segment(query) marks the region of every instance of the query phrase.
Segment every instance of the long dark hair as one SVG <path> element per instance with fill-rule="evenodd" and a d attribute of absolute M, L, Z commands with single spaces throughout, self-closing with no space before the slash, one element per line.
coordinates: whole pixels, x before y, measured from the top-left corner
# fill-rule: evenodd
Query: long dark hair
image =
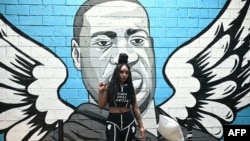
<path fill-rule="evenodd" d="M 128 93 L 130 93 L 131 94 L 130 99 L 133 106 L 134 106 L 135 102 L 135 92 L 134 87 L 132 81 L 132 76 L 131 72 L 130 67 L 128 64 L 128 55 L 124 53 L 121 53 L 119 56 L 118 63 L 115 69 L 114 70 L 112 77 L 109 83 L 107 88 L 108 98 L 109 102 L 112 102 L 116 96 L 118 92 L 118 88 L 120 87 L 120 82 L 119 80 L 121 67 L 125 65 L 128 69 L 129 73 L 128 78 L 125 83 L 128 85 Z"/>

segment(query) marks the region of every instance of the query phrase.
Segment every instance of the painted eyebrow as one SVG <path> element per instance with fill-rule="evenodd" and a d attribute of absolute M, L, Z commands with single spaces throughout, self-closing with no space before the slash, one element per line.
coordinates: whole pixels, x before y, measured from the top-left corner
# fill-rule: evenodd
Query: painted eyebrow
<path fill-rule="evenodd" d="M 142 31 L 146 33 L 148 36 L 147 32 L 143 31 L 145 30 L 139 29 L 128 29 L 127 32 L 127 36 L 130 36 L 138 32 Z"/>
<path fill-rule="evenodd" d="M 117 34 L 115 32 L 111 31 L 102 31 L 94 33 L 93 34 L 91 37 L 91 38 L 95 37 L 99 35 L 105 35 L 112 39 L 116 38 L 117 36 Z"/>

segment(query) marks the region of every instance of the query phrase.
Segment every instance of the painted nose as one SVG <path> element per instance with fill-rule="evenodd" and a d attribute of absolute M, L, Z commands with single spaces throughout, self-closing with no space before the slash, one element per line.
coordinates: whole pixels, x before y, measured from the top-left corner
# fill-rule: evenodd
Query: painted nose
<path fill-rule="evenodd" d="M 110 60 L 110 62 L 114 65 L 116 65 L 118 62 L 119 54 L 122 53 L 126 53 L 128 56 L 128 64 L 132 64 L 137 61 L 139 57 L 138 56 L 136 52 L 135 53 L 135 48 L 130 46 L 129 45 L 127 39 L 123 38 L 124 39 L 119 39 L 118 43 L 117 41 L 117 45 L 114 49 L 113 47 L 112 54 L 112 56 Z"/>

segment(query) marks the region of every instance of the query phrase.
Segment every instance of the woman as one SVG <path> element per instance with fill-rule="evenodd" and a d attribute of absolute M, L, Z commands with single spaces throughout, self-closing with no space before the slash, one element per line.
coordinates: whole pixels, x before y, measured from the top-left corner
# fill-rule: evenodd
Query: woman
<path fill-rule="evenodd" d="M 135 118 L 140 129 L 140 135 L 143 139 L 145 135 L 145 131 L 140 114 L 140 111 L 137 103 L 135 91 L 133 86 L 131 73 L 129 65 L 127 64 L 128 60 L 127 54 L 122 53 L 119 57 L 117 65 L 113 73 L 113 75 L 109 83 L 109 84 L 100 83 L 98 88 L 99 94 L 98 101 L 99 99 L 99 107 L 103 110 L 108 102 L 109 108 L 109 115 L 107 119 L 106 130 L 107 141 L 130 141 L 134 139 L 136 131 Z M 134 113 L 132 115 L 131 109 Z"/>

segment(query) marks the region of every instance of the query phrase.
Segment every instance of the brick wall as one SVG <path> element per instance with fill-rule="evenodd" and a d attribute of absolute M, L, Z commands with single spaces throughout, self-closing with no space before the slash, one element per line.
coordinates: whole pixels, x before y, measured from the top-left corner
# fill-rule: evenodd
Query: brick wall
<path fill-rule="evenodd" d="M 86 85 L 83 84 L 81 72 L 76 69 L 71 55 L 71 43 L 73 35 L 73 22 L 76 12 L 83 1 L 79 0 L 59 0 L 55 1 L 49 0 L 34 0 L 30 1 L 24 0 L 0 0 L 0 12 L 13 26 L 21 31 L 18 35 L 31 38 L 36 42 L 40 43 L 53 54 L 55 54 L 55 58 L 59 58 L 65 66 L 67 73 L 66 79 L 62 86 L 57 88 L 59 96 L 66 109 L 70 107 L 74 109 L 83 103 L 88 103 L 89 99 Z M 172 96 L 175 91 L 173 87 L 166 78 L 165 65 L 169 57 L 176 52 L 178 48 L 184 47 L 196 39 L 203 33 L 207 30 L 213 21 L 218 19 L 219 13 L 225 11 L 226 0 L 150 0 L 139 0 L 148 13 L 150 25 L 150 34 L 154 41 L 153 46 L 155 54 L 155 61 L 156 81 L 154 98 L 155 106 L 165 107 L 164 103 Z M 6 90 L 6 87 L 1 86 L 1 95 L 0 102 L 6 103 L 5 108 L 1 109 L 0 116 L 0 124 L 7 128 L 1 128 L 0 140 L 6 140 L 7 138 L 4 133 L 9 130 L 10 124 L 14 119 L 18 124 L 20 119 L 18 116 L 11 121 L 8 120 L 10 115 L 18 115 L 15 111 L 5 112 L 6 109 L 10 109 L 13 103 L 18 105 L 23 102 L 16 102 L 17 99 Z M 249 107 L 249 95 L 239 102 L 248 103 L 240 108 L 232 109 L 235 117 L 232 121 L 221 123 L 224 124 L 250 124 Z M 1 63 L 6 63 L 9 56 L 13 57 L 13 52 L 7 48 L 2 39 L 0 45 L 6 49 L 1 50 L 0 57 L 6 59 L 1 59 Z M 233 6 L 231 13 L 227 13 L 225 21 L 229 20 L 233 21 L 235 16 L 233 12 L 239 10 L 242 4 L 237 1 L 233 1 Z M 5 78 L 9 78 L 5 72 L 6 70 L 2 68 L 0 76 L 0 84 L 13 85 L 10 83 L 5 83 Z M 49 119 L 63 119 L 67 120 L 68 116 L 62 115 L 55 115 L 56 111 Z M 217 128 L 209 127 L 208 131 L 215 130 L 208 133 L 205 129 L 201 130 L 208 136 L 213 137 L 212 132 L 216 132 Z M 197 132 L 193 139 L 206 140 L 202 137 L 203 133 Z M 232 101 L 228 101 L 222 98 L 219 100 L 226 105 L 231 105 Z M 246 86 L 249 86 L 249 74 L 246 74 L 245 81 Z M 55 78 L 51 76 L 51 82 L 48 78 L 48 85 L 52 84 Z M 19 40 L 14 41 L 18 45 L 27 41 Z M 45 109 L 47 103 L 42 103 L 40 108 Z M 178 73 L 183 73 L 177 71 L 172 74 L 178 77 Z M 215 137 L 216 140 L 223 140 L 223 137 Z M 63 107 L 58 109 L 53 109 L 54 111 L 58 110 L 64 111 Z M 239 53 L 241 59 L 245 54 Z M 57 94 L 52 101 L 58 99 Z M 181 99 L 176 101 L 178 106 Z M 1 29 L 6 27 L 0 24 Z M 249 19 L 244 21 L 249 24 Z M 36 110 L 28 109 L 35 113 Z M 212 34 L 207 38 L 213 38 Z M 179 110 L 177 105 L 174 109 Z M 187 79 L 183 77 L 180 81 Z M 220 107 L 209 107 L 215 109 Z M 220 121 L 219 117 L 214 118 Z M 149 127 L 155 130 L 156 127 Z M 187 83 L 186 87 L 191 87 Z M 245 89 L 249 94 L 249 89 Z M 167 107 L 164 112 L 168 111 Z M 43 52 L 39 55 L 43 56 Z M 200 80 L 204 78 L 196 78 Z M 46 95 L 42 98 L 46 99 Z M 53 70 L 53 67 L 48 68 Z M 223 68 L 220 69 L 223 73 Z M 222 79 L 220 83 L 224 82 Z M 197 110 L 197 106 L 196 108 L 192 110 Z M 176 63 L 179 63 L 177 59 Z M 182 123 L 186 121 L 184 119 Z M 186 137 L 185 131 L 183 131 Z M 40 88 L 43 89 L 42 85 Z M 249 45 L 248 50 L 249 53 Z"/>

